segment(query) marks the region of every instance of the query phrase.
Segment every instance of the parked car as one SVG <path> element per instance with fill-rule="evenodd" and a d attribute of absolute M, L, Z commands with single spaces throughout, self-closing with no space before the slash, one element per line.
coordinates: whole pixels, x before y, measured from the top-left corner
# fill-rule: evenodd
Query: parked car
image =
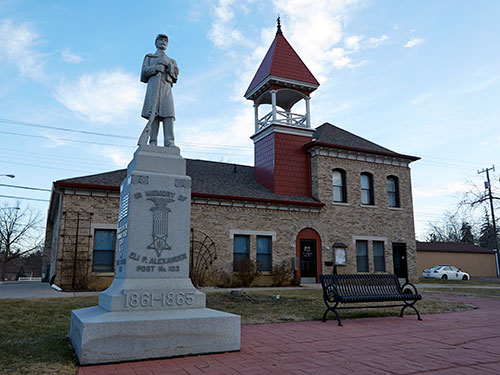
<path fill-rule="evenodd" d="M 468 273 L 464 272 L 457 268 L 449 265 L 439 265 L 429 269 L 423 270 L 423 278 L 434 278 L 446 280 L 470 280 L 470 277 Z"/>

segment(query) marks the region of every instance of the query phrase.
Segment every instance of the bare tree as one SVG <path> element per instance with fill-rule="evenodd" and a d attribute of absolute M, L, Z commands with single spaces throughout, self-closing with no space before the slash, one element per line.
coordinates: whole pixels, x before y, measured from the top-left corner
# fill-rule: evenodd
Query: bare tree
<path fill-rule="evenodd" d="M 41 241 L 41 235 L 36 226 L 40 223 L 40 216 L 39 212 L 28 207 L 20 208 L 19 202 L 17 202 L 17 207 L 10 207 L 4 203 L 0 209 L 0 259 L 2 259 L 1 277 L 0 280 L 4 281 L 6 272 L 6 265 L 13 260 L 37 250 L 40 249 Z"/>
<path fill-rule="evenodd" d="M 475 182 L 468 178 L 467 183 L 469 185 L 469 189 L 460 197 L 459 208 L 462 208 L 466 210 L 473 210 L 481 207 L 485 207 L 489 208 L 489 192 L 486 180 L 483 183 Z M 493 174 L 490 179 L 491 186 L 490 186 L 492 194 L 492 199 L 495 204 L 496 208 L 500 203 L 500 185 L 498 175 Z"/>
<path fill-rule="evenodd" d="M 430 222 L 428 225 L 428 229 L 425 238 L 426 242 L 460 242 L 462 238 L 462 229 L 465 224 L 469 224 L 457 213 L 454 214 L 449 212 L 445 212 L 442 218 L 437 222 Z"/>

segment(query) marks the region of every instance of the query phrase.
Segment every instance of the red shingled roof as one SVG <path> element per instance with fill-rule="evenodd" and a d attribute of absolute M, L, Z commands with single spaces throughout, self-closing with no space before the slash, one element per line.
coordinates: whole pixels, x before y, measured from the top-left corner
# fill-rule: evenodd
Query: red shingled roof
<path fill-rule="evenodd" d="M 246 96 L 265 79 L 270 75 L 278 77 L 285 78 L 310 84 L 319 86 L 319 83 L 292 47 L 281 33 L 277 33 L 275 38 L 263 60 L 244 96 Z"/>

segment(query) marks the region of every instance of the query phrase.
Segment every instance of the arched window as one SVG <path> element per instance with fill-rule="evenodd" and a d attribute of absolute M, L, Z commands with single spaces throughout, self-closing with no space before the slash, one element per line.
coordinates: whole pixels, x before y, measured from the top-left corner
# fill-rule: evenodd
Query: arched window
<path fill-rule="evenodd" d="M 332 175 L 333 198 L 333 202 L 347 203 L 346 177 L 346 172 L 341 169 L 334 169 Z"/>
<path fill-rule="evenodd" d="M 373 178 L 372 174 L 365 172 L 361 174 L 361 203 L 365 205 L 374 205 L 374 195 L 373 182 Z"/>
<path fill-rule="evenodd" d="M 387 186 L 388 202 L 388 206 L 391 207 L 400 207 L 399 190 L 399 184 L 398 177 L 394 176 L 388 176 L 387 179 Z"/>

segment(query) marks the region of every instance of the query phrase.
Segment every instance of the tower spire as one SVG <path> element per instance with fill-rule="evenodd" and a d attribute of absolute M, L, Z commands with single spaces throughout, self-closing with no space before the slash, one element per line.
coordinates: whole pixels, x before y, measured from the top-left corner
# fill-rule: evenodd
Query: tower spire
<path fill-rule="evenodd" d="M 283 35 L 281 28 L 280 17 L 278 14 L 277 23 L 277 34 Z"/>

